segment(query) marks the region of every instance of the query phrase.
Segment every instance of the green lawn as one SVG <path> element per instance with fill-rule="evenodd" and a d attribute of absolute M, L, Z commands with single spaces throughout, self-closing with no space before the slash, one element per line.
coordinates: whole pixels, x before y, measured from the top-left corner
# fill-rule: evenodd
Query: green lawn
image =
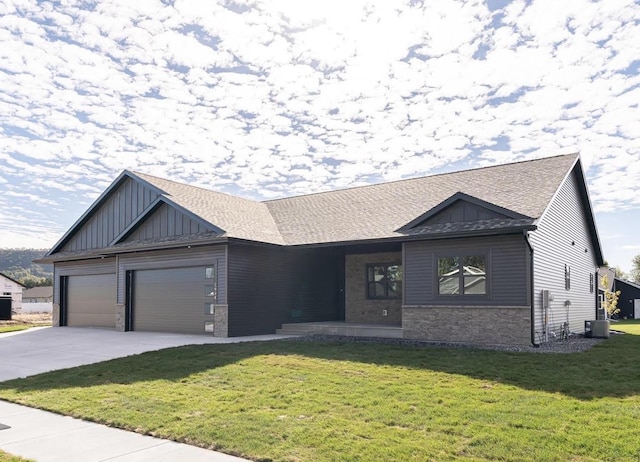
<path fill-rule="evenodd" d="M 0 462 L 28 462 L 28 459 L 26 459 L 16 456 L 14 456 L 5 452 L 1 450 L 0 451 Z"/>
<path fill-rule="evenodd" d="M 5 333 L 24 330 L 25 330 L 35 326 L 32 325 L 17 324 L 15 325 L 0 325 L 0 334 Z"/>
<path fill-rule="evenodd" d="M 483 461 L 638 461 L 640 456 L 640 323 L 615 323 L 615 328 L 632 334 L 617 335 L 586 352 L 573 354 L 535 354 L 466 349 L 288 341 L 180 347 L 0 384 L 0 397 L 8 400 L 263 461 Z"/>

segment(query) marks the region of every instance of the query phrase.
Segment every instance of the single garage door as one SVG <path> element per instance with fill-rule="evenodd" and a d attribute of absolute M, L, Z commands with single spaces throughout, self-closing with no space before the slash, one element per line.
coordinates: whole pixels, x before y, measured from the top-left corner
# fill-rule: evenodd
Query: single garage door
<path fill-rule="evenodd" d="M 133 329 L 139 331 L 149 331 L 200 334 L 205 333 L 205 323 L 213 321 L 213 317 L 209 310 L 209 306 L 213 303 L 215 290 L 212 279 L 208 279 L 211 269 L 203 267 L 193 267 L 189 268 L 178 268 L 134 271 L 133 310 Z"/>
<path fill-rule="evenodd" d="M 115 274 L 68 276 L 66 289 L 67 316 L 66 325 L 78 327 L 83 326 L 115 328 L 116 280 Z"/>

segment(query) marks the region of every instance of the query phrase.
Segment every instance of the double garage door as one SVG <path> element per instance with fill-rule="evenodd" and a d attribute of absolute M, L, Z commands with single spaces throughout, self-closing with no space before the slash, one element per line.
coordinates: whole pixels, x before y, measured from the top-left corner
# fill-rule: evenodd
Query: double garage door
<path fill-rule="evenodd" d="M 145 331 L 204 334 L 207 325 L 213 326 L 213 306 L 216 288 L 213 282 L 212 268 L 202 267 L 190 267 L 133 271 L 132 288 L 128 307 L 132 330 Z M 69 276 L 67 282 L 67 325 L 115 328 L 116 284 L 116 274 L 96 275 Z"/>

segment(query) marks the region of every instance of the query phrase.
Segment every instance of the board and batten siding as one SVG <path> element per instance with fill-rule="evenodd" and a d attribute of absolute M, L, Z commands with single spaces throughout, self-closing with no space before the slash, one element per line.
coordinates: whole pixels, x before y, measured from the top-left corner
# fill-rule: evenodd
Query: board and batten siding
<path fill-rule="evenodd" d="M 544 335 L 544 321 L 542 301 L 542 290 L 549 290 L 555 299 L 550 303 L 549 318 L 549 332 L 559 332 L 563 322 L 569 320 L 571 332 L 584 332 L 584 321 L 596 318 L 595 294 L 590 289 L 590 275 L 595 273 L 597 265 L 596 258 L 586 219 L 585 211 L 580 195 L 579 185 L 576 175 L 580 174 L 575 168 L 567 177 L 538 224 L 537 230 L 530 232 L 530 241 L 534 250 L 534 283 L 535 329 L 539 341 Z M 565 290 L 565 263 L 570 269 L 571 290 Z M 566 306 L 564 301 L 569 301 L 572 305 Z"/>
<path fill-rule="evenodd" d="M 435 305 L 516 306 L 530 305 L 530 294 L 528 280 L 528 249 L 523 235 L 502 235 L 502 236 L 408 242 L 404 244 L 404 305 Z M 462 253 L 488 255 L 487 297 L 469 298 L 462 296 L 443 297 L 437 294 L 437 257 L 449 254 L 459 254 Z"/>
<path fill-rule="evenodd" d="M 118 259 L 118 282 L 117 303 L 122 304 L 126 303 L 125 290 L 125 285 L 126 272 L 130 270 L 142 270 L 205 266 L 217 268 L 217 288 L 218 298 L 215 303 L 220 304 L 227 304 L 227 245 L 214 245 L 208 246 L 136 253 L 120 255 Z"/>
<path fill-rule="evenodd" d="M 253 335 L 273 333 L 285 323 L 339 320 L 341 277 L 343 278 L 344 256 L 341 249 L 292 249 L 234 244 L 229 246 L 228 261 L 228 274 L 229 336 Z"/>
<path fill-rule="evenodd" d="M 81 228 L 77 230 L 61 250 L 62 252 L 101 248 L 107 246 L 139 216 L 159 196 L 155 191 L 130 178 L 125 178 L 122 183 L 93 214 Z"/>
<path fill-rule="evenodd" d="M 111 258 L 105 258 L 86 260 L 67 262 L 59 262 L 54 264 L 54 283 L 53 304 L 60 304 L 60 277 L 65 276 L 79 276 L 105 274 L 116 274 L 116 258 Z"/>
<path fill-rule="evenodd" d="M 178 210 L 166 204 L 162 204 L 134 231 L 128 236 L 125 242 L 165 237 L 179 236 L 181 235 L 201 233 L 209 231 L 203 225 L 193 220 Z"/>

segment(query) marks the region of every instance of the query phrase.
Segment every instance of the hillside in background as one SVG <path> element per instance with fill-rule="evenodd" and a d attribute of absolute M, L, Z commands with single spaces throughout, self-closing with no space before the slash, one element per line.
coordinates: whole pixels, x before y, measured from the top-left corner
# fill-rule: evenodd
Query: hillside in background
<path fill-rule="evenodd" d="M 35 286 L 48 285 L 52 285 L 53 271 L 53 265 L 37 264 L 32 262 L 32 260 L 42 257 L 49 249 L 0 249 L 0 272 L 23 284 L 27 288 Z"/>

